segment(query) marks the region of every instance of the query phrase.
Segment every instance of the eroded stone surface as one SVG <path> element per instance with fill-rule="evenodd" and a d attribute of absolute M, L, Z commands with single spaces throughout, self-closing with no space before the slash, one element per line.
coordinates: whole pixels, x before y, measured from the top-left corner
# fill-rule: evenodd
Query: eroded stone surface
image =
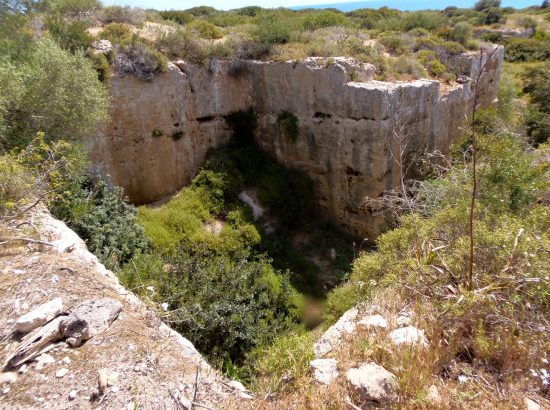
<path fill-rule="evenodd" d="M 62 298 L 54 298 L 54 299 L 39 306 L 18 319 L 15 324 L 15 330 L 25 333 L 33 330 L 45 324 L 60 314 L 63 309 Z"/>
<path fill-rule="evenodd" d="M 355 399 L 354 401 L 361 404 L 376 403 L 374 404 L 386 405 L 397 400 L 398 396 L 397 394 L 398 384 L 396 376 L 381 366 L 373 362 L 363 364 L 357 368 L 349 369 L 346 374 L 347 379 L 353 391 Z"/>
<path fill-rule="evenodd" d="M 401 345 L 419 345 L 424 347 L 428 346 L 428 341 L 425 336 L 425 332 L 413 326 L 408 326 L 396 329 L 390 332 L 389 336 L 393 343 L 398 346 Z"/>
<path fill-rule="evenodd" d="M 337 361 L 334 359 L 316 359 L 310 362 L 310 368 L 314 379 L 319 382 L 323 384 L 328 385 L 337 378 L 339 373 L 337 369 Z"/>
<path fill-rule="evenodd" d="M 338 321 L 326 331 L 314 345 L 314 349 L 315 357 L 321 358 L 331 351 L 340 344 L 344 336 L 352 334 L 355 330 L 356 326 L 355 321 L 358 314 L 358 308 L 353 308 L 342 315 Z"/>
<path fill-rule="evenodd" d="M 388 325 L 387 321 L 380 315 L 370 315 L 372 316 L 367 316 L 361 319 L 358 323 L 361 326 L 367 329 L 385 329 L 389 326 Z"/>
<path fill-rule="evenodd" d="M 395 131 L 403 130 L 410 139 L 405 156 L 407 162 L 427 150 L 447 151 L 450 145 L 461 133 L 472 103 L 473 94 L 469 83 L 457 85 L 443 93 L 439 82 L 428 80 L 391 83 L 372 80 L 374 72 L 372 66 L 344 58 L 324 59 L 314 58 L 299 62 L 275 62 L 241 61 L 236 72 L 229 62 L 213 62 L 208 68 L 180 61 L 170 65 L 169 71 L 148 82 L 129 76 L 112 78 L 112 121 L 94 138 L 90 139 L 91 159 L 97 172 L 110 175 L 114 184 L 124 187 L 126 193 L 134 203 L 152 202 L 176 191 L 193 178 L 202 162 L 208 149 L 227 142 L 231 134 L 224 117 L 234 112 L 253 108 L 257 116 L 257 143 L 285 165 L 306 171 L 315 183 L 321 211 L 349 232 L 373 240 L 386 225 L 386 216 L 378 210 L 365 207 L 364 196 L 375 198 L 399 183 L 399 172 L 390 154 L 396 149 Z M 504 50 L 500 47 L 488 60 L 489 49 L 485 52 L 486 72 L 480 83 L 480 103 L 486 106 L 496 98 Z M 479 67 L 479 54 L 467 53 L 453 58 L 452 64 L 463 74 L 474 79 Z M 299 134 L 294 142 L 281 133 L 276 117 L 286 110 L 298 118 Z"/>

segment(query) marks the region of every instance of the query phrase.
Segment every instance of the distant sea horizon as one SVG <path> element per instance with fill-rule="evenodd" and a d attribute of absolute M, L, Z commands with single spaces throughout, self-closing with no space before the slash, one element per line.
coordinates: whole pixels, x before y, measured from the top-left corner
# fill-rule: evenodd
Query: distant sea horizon
<path fill-rule="evenodd" d="M 288 7 L 292 10 L 333 8 L 345 12 L 363 8 L 379 8 L 385 6 L 404 11 L 411 11 L 431 9 L 434 10 L 442 10 L 449 6 L 455 6 L 461 8 L 472 8 L 476 1 L 462 0 L 450 0 L 449 3 L 439 0 L 388 0 L 384 1 L 380 0 L 368 0 L 362 1 L 339 3 L 332 3 L 312 5 L 296 6 Z M 517 9 L 521 9 L 531 6 L 541 6 L 542 0 L 538 1 L 530 0 L 513 0 L 509 1 L 503 0 L 501 7 L 513 7 Z"/>

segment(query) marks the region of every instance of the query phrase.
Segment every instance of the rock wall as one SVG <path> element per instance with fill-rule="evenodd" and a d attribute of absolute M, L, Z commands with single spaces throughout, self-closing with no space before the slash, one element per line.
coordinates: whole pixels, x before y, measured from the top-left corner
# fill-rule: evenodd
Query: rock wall
<path fill-rule="evenodd" d="M 110 175 L 114 183 L 124 187 L 131 200 L 137 203 L 153 202 L 177 190 L 190 181 L 203 161 L 207 150 L 228 140 L 230 133 L 223 117 L 235 111 L 253 109 L 258 116 L 257 143 L 285 165 L 306 171 L 316 183 L 319 204 L 324 214 L 350 232 L 372 240 L 385 228 L 386 220 L 381 213 L 365 209 L 364 196 L 376 197 L 399 184 L 400 174 L 394 155 L 399 151 L 398 140 L 408 141 L 403 159 L 408 160 L 426 151 L 439 150 L 444 152 L 463 131 L 473 102 L 471 82 L 443 87 L 438 81 L 424 80 L 391 83 L 373 80 L 375 67 L 343 58 L 310 58 L 300 62 L 274 62 L 242 61 L 237 64 L 225 62 L 212 63 L 208 68 L 179 62 L 171 65 L 168 73 L 159 76 L 150 83 L 131 77 L 113 78 L 113 121 L 91 143 L 92 160 L 99 172 Z M 480 105 L 490 105 L 496 98 L 503 57 L 503 47 L 486 48 L 481 64 L 487 65 L 480 83 Z M 462 74 L 475 78 L 480 68 L 479 53 L 467 53 L 455 58 L 452 63 Z M 294 139 L 285 134 L 277 120 L 283 111 L 292 113 L 299 122 L 299 133 Z"/>

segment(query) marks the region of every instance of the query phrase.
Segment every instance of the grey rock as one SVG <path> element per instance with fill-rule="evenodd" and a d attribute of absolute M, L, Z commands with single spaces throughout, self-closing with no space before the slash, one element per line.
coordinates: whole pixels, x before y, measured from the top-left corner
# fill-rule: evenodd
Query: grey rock
<path fill-rule="evenodd" d="M 39 306 L 18 319 L 15 324 L 15 330 L 24 333 L 29 332 L 47 323 L 59 315 L 63 309 L 62 298 L 56 298 Z"/>
<path fill-rule="evenodd" d="M 60 331 L 63 338 L 67 338 L 67 342 L 74 347 L 80 346 L 83 342 L 106 330 L 117 317 L 122 309 L 121 303 L 109 298 L 105 298 L 97 300 L 87 300 L 70 311 L 69 315 L 63 318 L 60 324 Z"/>
<path fill-rule="evenodd" d="M 428 342 L 426 338 L 423 330 L 420 330 L 413 326 L 406 326 L 408 327 L 399 328 L 392 331 L 389 335 L 390 338 L 395 345 L 420 345 L 424 347 L 428 346 Z"/>
<path fill-rule="evenodd" d="M 337 369 L 337 361 L 334 359 L 317 359 L 310 362 L 310 369 L 312 373 L 314 379 L 320 383 L 327 385 L 331 384 L 334 380 L 338 377 L 339 373 Z"/>
<path fill-rule="evenodd" d="M 385 329 L 389 326 L 388 325 L 387 321 L 380 315 L 373 315 L 362 318 L 358 323 L 361 326 L 368 329 Z"/>
<path fill-rule="evenodd" d="M 360 367 L 349 369 L 346 374 L 347 379 L 354 394 L 355 402 L 362 405 L 373 403 L 384 405 L 390 404 L 398 399 L 397 391 L 398 387 L 398 382 L 396 376 L 382 367 L 373 362 L 369 362 L 361 365 Z"/>
<path fill-rule="evenodd" d="M 111 42 L 105 39 L 102 39 L 95 41 L 92 43 L 92 47 L 94 51 L 95 54 L 104 54 L 104 55 L 108 54 L 112 51 L 113 47 Z"/>
<path fill-rule="evenodd" d="M 0 385 L 7 384 L 12 384 L 16 382 L 18 377 L 17 373 L 13 372 L 2 372 L 4 373 L 0 373 Z"/>

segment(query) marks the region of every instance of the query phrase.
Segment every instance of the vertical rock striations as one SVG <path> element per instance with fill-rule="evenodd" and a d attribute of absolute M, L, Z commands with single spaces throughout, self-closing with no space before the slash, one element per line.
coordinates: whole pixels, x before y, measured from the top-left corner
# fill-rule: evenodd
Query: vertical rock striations
<path fill-rule="evenodd" d="M 131 200 L 137 203 L 153 202 L 175 191 L 190 181 L 203 161 L 208 149 L 226 142 L 231 134 L 223 118 L 233 112 L 253 108 L 258 117 L 257 143 L 285 165 L 306 171 L 315 182 L 320 207 L 324 214 L 352 233 L 373 239 L 384 229 L 386 221 L 383 215 L 364 209 L 364 196 L 376 197 L 399 184 L 400 173 L 392 154 L 398 151 L 395 134 L 403 134 L 408 140 L 405 160 L 433 150 L 447 151 L 451 143 L 463 133 L 473 101 L 472 85 L 467 82 L 443 90 L 439 81 L 383 82 L 373 80 L 375 67 L 344 58 L 309 58 L 301 62 L 275 62 L 241 61 L 237 63 L 219 62 L 211 63 L 208 68 L 179 62 L 170 66 L 170 71 L 148 83 L 130 76 L 113 78 L 112 122 L 91 142 L 92 160 L 99 172 L 110 175 L 115 184 L 123 186 Z M 496 99 L 504 49 L 499 46 L 491 56 L 494 45 L 483 51 L 486 71 L 480 83 L 481 104 L 488 105 Z M 467 53 L 454 58 L 452 65 L 465 75 L 473 79 L 480 66 L 479 53 Z M 283 112 L 292 114 L 298 122 L 298 135 L 290 137 L 280 126 L 279 117 Z"/>

